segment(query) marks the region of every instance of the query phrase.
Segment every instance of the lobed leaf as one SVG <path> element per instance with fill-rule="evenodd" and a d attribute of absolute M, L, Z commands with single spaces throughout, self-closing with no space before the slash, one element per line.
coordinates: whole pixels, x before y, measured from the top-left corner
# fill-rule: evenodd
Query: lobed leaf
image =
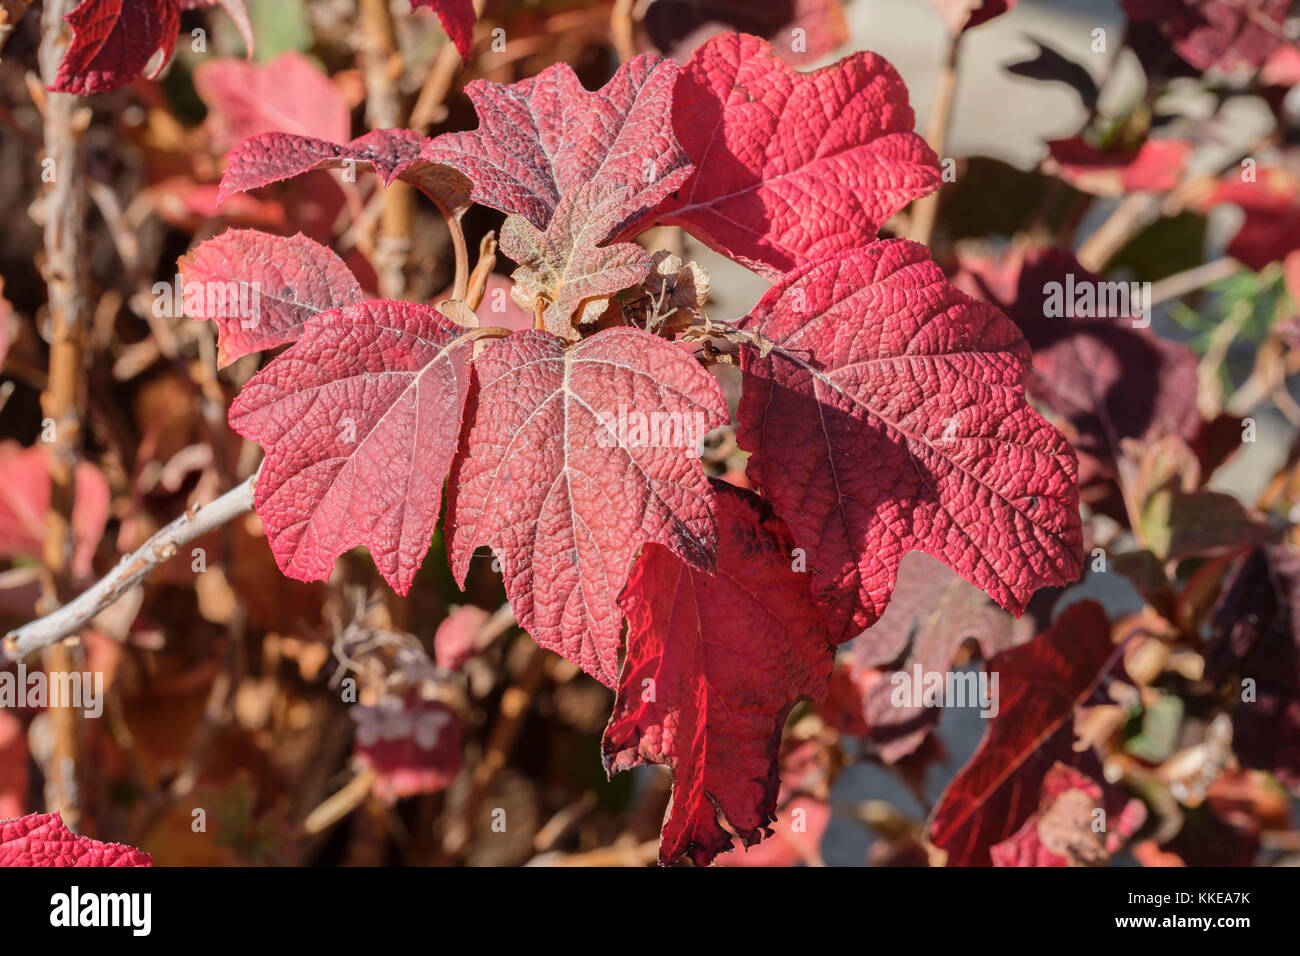
<path fill-rule="evenodd" d="M 879 619 L 891 595 L 901 557 L 918 549 L 940 559 L 1017 615 L 1037 589 L 1074 580 L 1081 571 L 1082 532 L 1078 504 L 1076 457 L 1065 438 L 1028 405 L 1021 382 L 1028 367 L 1028 349 L 1015 326 L 992 306 L 972 300 L 949 284 L 921 245 L 894 239 L 853 249 L 797 270 L 767 292 L 744 324 L 768 345 L 741 351 L 744 388 L 739 410 L 739 442 L 753 453 L 748 472 L 788 525 L 815 570 L 812 587 L 830 617 L 832 634 L 844 641 Z"/>
<path fill-rule="evenodd" d="M 716 543 L 713 495 L 698 458 L 697 444 L 707 430 L 730 420 L 719 385 L 687 352 L 670 342 L 634 328 L 616 328 L 596 333 L 571 347 L 545 330 L 521 332 L 487 346 L 474 362 L 477 386 L 466 411 L 468 424 L 454 469 L 447 526 L 449 555 L 456 579 L 463 584 L 477 545 L 488 545 L 500 561 L 508 597 L 520 623 L 540 645 L 557 651 L 609 686 L 615 685 L 622 614 L 616 602 L 638 550 L 649 542 L 663 545 L 696 567 L 712 568 Z"/>

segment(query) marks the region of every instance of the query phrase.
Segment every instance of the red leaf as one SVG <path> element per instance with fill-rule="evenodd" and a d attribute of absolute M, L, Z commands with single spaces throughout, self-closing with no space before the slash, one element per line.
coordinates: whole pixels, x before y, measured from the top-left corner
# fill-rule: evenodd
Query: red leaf
<path fill-rule="evenodd" d="M 1017 0 L 930 0 L 930 4 L 938 13 L 953 34 L 959 34 L 965 30 L 971 29 L 1007 12 L 1015 7 Z"/>
<path fill-rule="evenodd" d="M 648 55 L 629 60 L 599 92 L 588 92 L 567 64 L 555 64 L 536 76 L 508 86 L 478 80 L 465 86 L 479 116 L 480 127 L 470 132 L 443 134 L 432 141 L 423 158 L 459 169 L 473 182 L 473 200 L 501 211 L 525 217 L 536 229 L 545 230 L 562 198 L 587 182 L 599 197 L 619 196 L 618 212 L 610 217 L 610 234 L 594 241 L 612 238 L 685 181 L 691 167 L 673 135 L 670 119 L 673 85 L 679 71 L 673 62 Z"/>
<path fill-rule="evenodd" d="M 1244 222 L 1227 247 L 1227 253 L 1256 271 L 1261 270 L 1273 262 L 1285 260 L 1290 253 L 1300 248 L 1300 180 L 1279 167 L 1256 170 L 1256 179 L 1247 182 L 1238 174 L 1233 174 L 1220 183 L 1203 202 L 1207 207 L 1222 203 L 1231 203 L 1240 207 L 1245 214 Z"/>
<path fill-rule="evenodd" d="M 51 90 L 83 95 L 109 91 L 131 81 L 141 73 L 155 52 L 162 50 L 161 64 L 148 78 L 154 78 L 171 58 L 179 25 L 180 13 L 176 0 L 84 0 L 63 18 L 73 29 L 73 38 L 61 63 Z"/>
<path fill-rule="evenodd" d="M 1275 50 L 1285 42 L 1284 23 L 1291 0 L 1123 0 L 1124 9 L 1134 21 L 1158 21 L 1161 30 L 1173 43 L 1175 51 L 1199 71 L 1217 67 L 1224 69 L 1261 66 Z"/>
<path fill-rule="evenodd" d="M 51 488 L 46 451 L 39 447 L 23 449 L 13 441 L 0 442 L 0 557 L 38 556 L 42 554 L 46 534 L 45 515 L 49 507 Z M 81 462 L 75 470 L 75 499 L 72 518 L 73 548 L 72 571 L 78 577 L 88 576 L 92 571 L 92 560 L 103 534 L 109 511 L 110 491 L 103 474 L 88 462 Z"/>
<path fill-rule="evenodd" d="M 521 332 L 488 346 L 475 360 L 477 390 L 466 411 L 469 423 L 454 470 L 447 528 L 452 571 L 463 585 L 475 547 L 486 543 L 501 560 L 506 590 L 519 621 L 539 644 L 556 651 L 611 687 L 615 683 L 622 614 L 616 603 L 638 549 L 651 542 L 664 545 L 695 566 L 712 568 L 716 538 L 712 492 L 697 457 L 697 443 L 706 431 L 730 421 L 718 382 L 677 345 L 639 330 L 619 327 L 598 333 L 567 349 L 561 340 L 544 331 Z"/>
<path fill-rule="evenodd" d="M 988 262 L 965 256 L 954 284 L 971 294 L 999 306 L 1019 327 L 1033 351 L 1033 370 L 1027 381 L 1029 393 L 1070 423 L 1075 450 L 1080 454 L 1081 484 L 1091 502 L 1109 493 L 1125 437 L 1147 441 L 1171 432 L 1192 442 L 1203 424 L 1196 402 L 1198 357 L 1190 348 L 1164 339 L 1133 323 L 1140 316 L 1107 307 L 1093 310 L 1104 314 L 1080 315 L 1077 306 L 1080 292 L 1095 292 L 1106 285 L 1105 280 L 1083 268 L 1070 251 L 1053 249 L 1018 250 L 998 261 Z M 1050 315 L 1045 307 L 1053 282 L 1061 298 L 1062 314 Z"/>
<path fill-rule="evenodd" d="M 349 711 L 358 724 L 354 753 L 362 764 L 377 773 L 373 791 L 377 797 L 387 803 L 418 794 L 439 792 L 451 784 L 460 768 L 462 757 L 462 728 L 456 712 L 443 701 L 425 699 L 416 691 L 408 691 L 401 695 L 387 695 L 374 706 L 356 704 Z"/>
<path fill-rule="evenodd" d="M 649 217 L 655 222 L 680 225 L 715 250 L 773 279 L 797 265 L 872 239 L 882 224 L 914 198 L 932 191 L 939 182 L 937 159 L 922 138 L 912 132 L 914 120 L 903 81 L 888 63 L 873 53 L 857 53 L 812 74 L 797 73 L 781 60 L 767 42 L 751 36 L 724 33 L 697 50 L 675 84 L 672 127 L 696 169 L 694 175 Z"/>
<path fill-rule="evenodd" d="M 1058 176 L 1076 188 L 1098 196 L 1117 197 L 1130 192 L 1146 190 L 1161 192 L 1173 189 L 1181 179 L 1192 146 L 1186 141 L 1173 139 L 1147 140 L 1138 149 L 1121 151 L 1101 151 L 1080 137 L 1047 142 Z"/>
<path fill-rule="evenodd" d="M 338 556 L 356 545 L 367 545 L 380 573 L 399 594 L 407 594 L 426 552 L 440 511 L 443 483 L 456 448 L 469 381 L 469 348 L 458 347 L 463 330 L 430 307 L 410 303 L 372 300 L 322 313 L 304 326 L 301 339 L 250 380 L 232 406 L 229 421 L 239 434 L 262 445 L 267 456 L 257 483 L 255 505 L 281 571 L 300 580 L 325 580 Z"/>
<path fill-rule="evenodd" d="M 438 667 L 458 672 L 466 661 L 479 652 L 479 637 L 490 616 L 486 610 L 473 605 L 464 605 L 454 609 L 438 626 L 434 640 L 435 657 Z"/>
<path fill-rule="evenodd" d="M 1030 354 L 1017 328 L 994 308 L 970 299 L 948 283 L 920 245 L 897 240 L 872 243 L 799 269 L 766 293 L 744 324 L 774 346 L 766 357 L 750 347 L 741 352 L 744 388 L 739 411 L 739 443 L 753 453 L 748 472 L 787 523 L 814 571 L 813 590 L 828 614 L 835 637 L 844 641 L 880 618 L 893 588 L 899 561 L 911 549 L 935 555 L 1015 614 L 1037 589 L 1074 580 L 1080 574 L 1082 538 L 1076 484 L 1077 460 L 1065 438 L 1028 406 L 1021 384 Z"/>
<path fill-rule="evenodd" d="M 780 56 L 793 66 L 800 66 L 824 58 L 847 40 L 848 32 L 841 0 L 786 0 L 780 3 L 755 3 L 748 0 L 654 0 L 645 11 L 642 23 L 651 41 L 659 51 L 680 61 L 687 59 L 701 45 L 719 33 L 733 31 L 760 36 L 772 43 Z"/>
<path fill-rule="evenodd" d="M 1074 751 L 1074 708 L 1086 701 L 1102 678 L 1113 651 L 1107 618 L 1097 603 L 1083 600 L 1067 608 L 1047 631 L 1031 642 L 1001 653 L 987 664 L 989 673 L 999 675 L 999 711 L 973 756 L 947 787 L 931 818 L 929 830 L 933 845 L 947 852 L 950 866 L 989 865 L 991 847 L 1011 836 L 1038 807 L 1041 782 L 1057 760 L 1099 779 L 1102 771 L 1091 750 Z"/>
<path fill-rule="evenodd" d="M 77 835 L 64 826 L 59 814 L 32 814 L 18 819 L 0 822 L 0 867 L 53 866 L 104 867 L 135 867 L 152 865 L 152 855 L 128 846 L 101 842 Z"/>
<path fill-rule="evenodd" d="M 218 328 L 219 364 L 225 366 L 245 355 L 297 340 L 305 324 L 320 312 L 360 302 L 363 290 L 345 264 L 331 250 L 300 234 L 286 238 L 251 230 L 230 230 L 201 244 L 179 260 L 186 311 L 193 319 L 214 321 Z"/>
<path fill-rule="evenodd" d="M 411 0 L 412 11 L 421 7 L 428 7 L 433 9 L 444 29 L 452 40 L 462 58 L 468 58 L 472 48 L 474 24 L 476 20 L 473 0 Z"/>
<path fill-rule="evenodd" d="M 450 167 L 421 160 L 421 151 L 430 140 L 409 130 L 394 129 L 373 131 L 344 145 L 315 138 L 284 133 L 264 133 L 245 140 L 228 155 L 218 197 L 219 203 L 234 195 L 321 168 L 336 168 L 357 165 L 373 168 L 386 187 L 399 178 L 421 190 L 449 216 L 460 216 L 469 205 L 470 182 Z"/>
<path fill-rule="evenodd" d="M 994 866 L 1038 866 L 1055 867 L 1105 864 L 1144 823 L 1148 814 L 1140 800 L 1126 800 L 1112 788 L 1105 789 L 1089 776 L 1058 761 L 1047 773 L 1042 783 L 1038 808 L 1015 834 L 990 848 L 991 859 Z M 1094 821 L 1104 822 L 1101 830 L 1094 829 Z"/>
<path fill-rule="evenodd" d="M 291 50 L 264 64 L 254 64 L 232 59 L 215 59 L 200 64 L 194 71 L 195 89 L 209 109 L 208 126 L 217 147 L 227 149 L 244 140 L 262 133 L 281 132 L 338 143 L 347 142 L 351 135 L 350 110 L 338 88 L 311 60 Z"/>
<path fill-rule="evenodd" d="M 780 783 L 778 757 L 783 727 L 789 710 L 801 698 L 823 698 L 830 677 L 834 648 L 809 591 L 806 575 L 792 570 L 792 540 L 778 519 L 766 514 L 757 495 L 717 482 L 717 573 L 690 567 L 664 547 L 648 545 L 635 567 L 622 600 L 629 622 L 627 657 L 619 678 L 617 699 L 602 745 L 606 769 L 611 773 L 646 764 L 662 764 L 673 770 L 673 796 L 661 836 L 660 862 L 666 865 L 686 856 L 703 866 L 732 845 L 733 833 L 748 847 L 761 839 L 774 817 Z"/>

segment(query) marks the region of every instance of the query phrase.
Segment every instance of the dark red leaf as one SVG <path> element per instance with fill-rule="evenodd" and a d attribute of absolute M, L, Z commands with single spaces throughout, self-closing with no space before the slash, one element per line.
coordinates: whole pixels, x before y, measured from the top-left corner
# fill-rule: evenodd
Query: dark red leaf
<path fill-rule="evenodd" d="M 411 0 L 412 10 L 424 7 L 433 9 L 444 29 L 452 40 L 462 58 L 468 58 L 472 48 L 474 23 L 476 18 L 473 0 Z"/>
<path fill-rule="evenodd" d="M 1156 21 L 1179 55 L 1199 71 L 1216 67 L 1231 69 L 1243 66 L 1260 67 L 1285 40 L 1284 23 L 1291 0 L 1123 0 L 1123 5 L 1130 18 L 1139 21 Z"/>
<path fill-rule="evenodd" d="M 59 814 L 32 814 L 18 819 L 0 822 L 0 867 L 50 866 L 105 867 L 152 866 L 152 855 L 128 846 L 100 842 L 75 834 L 64 825 Z"/>
<path fill-rule="evenodd" d="M 1095 502 L 1110 494 L 1124 439 L 1151 440 L 1168 433 L 1194 442 L 1203 425 L 1196 402 L 1198 357 L 1189 347 L 1160 338 L 1141 324 L 1150 320 L 1131 308 L 1095 307 L 1099 289 L 1119 287 L 1084 269 L 1070 251 L 1055 249 L 1018 250 L 994 262 L 965 256 L 954 284 L 971 294 L 996 304 L 1018 325 L 1033 352 L 1033 368 L 1026 384 L 1030 393 L 1069 423 L 1073 444 L 1080 457 L 1080 484 L 1088 501 Z M 1081 314 L 1077 304 L 1085 292 L 1094 297 L 1093 314 Z M 1046 304 L 1050 295 L 1058 295 L 1062 311 L 1050 314 Z"/>
<path fill-rule="evenodd" d="M 281 571 L 299 580 L 325 580 L 338 555 L 360 544 L 368 547 L 380 573 L 399 594 L 407 594 L 424 557 L 440 512 L 443 484 L 456 449 L 469 382 L 470 349 L 459 337 L 465 332 L 433 308 L 412 303 L 372 300 L 321 313 L 305 325 L 299 340 L 250 381 L 230 408 L 230 424 L 243 436 L 262 445 L 267 454 L 256 487 L 255 506 Z"/>
<path fill-rule="evenodd" d="M 622 601 L 629 623 L 627 658 L 619 677 L 618 695 L 602 747 L 606 768 L 611 773 L 644 764 L 663 764 L 672 770 L 675 790 L 661 836 L 660 863 L 668 864 L 687 856 L 699 866 L 732 846 L 733 834 L 747 847 L 757 842 L 774 818 L 779 787 L 778 752 L 787 713 L 800 698 L 820 699 L 827 690 L 834 650 L 808 589 L 807 575 L 792 569 L 793 541 L 754 494 L 717 482 L 718 551 L 716 573 L 692 567 L 664 547 L 649 544 L 635 566 Z"/>
<path fill-rule="evenodd" d="M 1206 679 L 1228 683 L 1233 701 L 1233 746 L 1244 766 L 1268 770 L 1294 790 L 1300 793 L 1300 617 L 1300 554 L 1290 548 L 1278 546 L 1255 550 L 1241 564 L 1226 587 L 1213 612 L 1211 637 L 1206 649 Z"/>
<path fill-rule="evenodd" d="M 156 76 L 172 55 L 179 25 L 180 11 L 176 0 L 84 0 L 64 18 L 73 30 L 73 38 L 59 67 L 52 90 L 83 95 L 109 91 L 129 82 L 140 75 L 155 52 L 162 50 L 161 62 L 150 78 Z"/>
<path fill-rule="evenodd" d="M 411 690 L 399 695 L 388 695 L 372 707 L 358 703 L 349 711 L 358 724 L 354 753 L 361 764 L 378 774 L 372 788 L 376 797 L 390 804 L 401 798 L 444 790 L 451 784 L 460 768 L 462 757 L 462 731 L 459 717 L 453 709 L 442 701 L 423 698 L 417 691 Z"/>
<path fill-rule="evenodd" d="M 409 130 L 395 129 L 373 131 L 344 145 L 315 138 L 284 133 L 264 133 L 245 140 L 228 155 L 218 197 L 220 203 L 231 196 L 316 169 L 361 166 L 373 168 L 386 187 L 399 178 L 421 190 L 449 216 L 460 216 L 469 206 L 470 183 L 464 176 L 449 167 L 421 160 L 421 151 L 430 140 Z"/>
<path fill-rule="evenodd" d="M 711 40 L 697 51 L 678 79 L 673 104 L 673 128 L 696 169 L 694 175 L 650 216 L 654 222 L 679 225 L 717 251 L 773 279 L 795 266 L 873 238 L 882 224 L 914 198 L 932 191 L 939 183 L 938 159 L 913 129 L 914 119 L 903 81 L 888 63 L 873 53 L 858 53 L 814 73 L 799 74 L 782 61 L 765 40 L 727 33 Z"/>
<path fill-rule="evenodd" d="M 507 593 L 520 623 L 540 645 L 557 651 L 609 686 L 615 685 L 622 614 L 616 603 L 638 549 L 651 542 L 664 545 L 695 566 L 713 568 L 716 537 L 712 493 L 698 458 L 697 443 L 706 431 L 730 420 L 718 382 L 679 346 L 639 330 L 620 328 L 600 332 L 571 347 L 545 331 L 522 332 L 490 345 L 475 360 L 477 389 L 466 411 L 469 423 L 453 472 L 453 491 L 447 520 L 449 555 L 457 581 L 464 582 L 476 546 L 488 545 L 501 561 Z"/>
<path fill-rule="evenodd" d="M 836 639 L 846 640 L 878 620 L 890 597 L 900 560 L 911 549 L 936 556 L 1016 614 L 1037 589 L 1074 580 L 1080 572 L 1082 538 L 1076 486 L 1077 461 L 1065 438 L 1029 407 L 1020 382 L 1029 364 L 1028 348 L 1014 324 L 989 305 L 976 302 L 948 284 L 923 246 L 899 240 L 872 243 L 799 269 L 766 293 L 744 325 L 775 346 L 766 357 L 750 347 L 741 352 L 745 384 L 739 411 L 739 443 L 753 453 L 748 472 L 787 523 L 814 571 L 813 590 L 828 613 Z"/>
<path fill-rule="evenodd" d="M 215 321 L 218 329 L 219 365 L 226 365 L 245 355 L 297 340 L 306 322 L 321 312 L 359 302 L 364 298 L 359 284 L 342 260 L 326 247 L 302 235 L 282 237 L 253 230 L 230 230 L 199 245 L 179 261 L 185 310 L 192 319 Z"/>
<path fill-rule="evenodd" d="M 1057 761 L 1101 779 L 1101 767 L 1090 749 L 1075 752 L 1074 713 L 1104 677 L 1113 650 L 1107 618 L 1097 603 L 1083 600 L 1066 608 L 1049 630 L 1027 644 L 1005 651 L 987 663 L 988 672 L 999 676 L 999 710 L 974 755 L 947 787 L 930 820 L 929 831 L 932 844 L 946 852 L 948 866 L 989 865 L 991 847 L 1013 835 L 1037 808 L 1043 779 Z"/>

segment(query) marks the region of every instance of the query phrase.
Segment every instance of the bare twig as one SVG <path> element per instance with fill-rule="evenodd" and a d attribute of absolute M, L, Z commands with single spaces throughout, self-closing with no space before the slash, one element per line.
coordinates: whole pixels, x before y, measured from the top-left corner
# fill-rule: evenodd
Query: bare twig
<path fill-rule="evenodd" d="M 195 506 L 149 538 L 139 549 L 120 560 L 113 570 L 82 594 L 56 611 L 11 632 L 4 638 L 3 651 L 9 658 L 16 659 L 55 642 L 73 633 L 125 594 L 155 568 L 175 555 L 182 546 L 252 509 L 256 479 L 254 475 L 207 505 Z"/>
<path fill-rule="evenodd" d="M 938 75 L 935 92 L 927 123 L 926 140 L 942 162 L 956 92 L 958 54 L 962 32 L 950 36 L 945 58 Z M 937 216 L 939 197 L 942 186 L 942 180 L 934 191 L 918 200 L 913 207 L 909 238 L 923 244 L 929 244 Z"/>

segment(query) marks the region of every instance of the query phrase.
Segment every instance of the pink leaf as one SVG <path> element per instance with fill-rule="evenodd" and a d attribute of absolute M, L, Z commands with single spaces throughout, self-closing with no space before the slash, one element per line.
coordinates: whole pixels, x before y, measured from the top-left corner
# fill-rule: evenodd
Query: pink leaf
<path fill-rule="evenodd" d="M 46 451 L 40 447 L 22 448 L 12 441 L 0 442 L 0 557 L 37 556 L 42 554 L 46 533 L 45 514 L 49 506 L 51 490 Z M 75 500 L 72 519 L 73 547 L 72 571 L 78 577 L 88 576 L 93 570 L 92 561 L 109 516 L 110 490 L 102 473 L 88 462 L 81 462 L 75 470 Z"/>
<path fill-rule="evenodd" d="M 478 80 L 465 87 L 479 115 L 480 127 L 470 132 L 442 134 L 424 151 L 424 159 L 457 168 L 473 182 L 473 200 L 507 213 L 522 216 L 540 230 L 546 229 L 562 197 L 587 183 L 603 197 L 618 196 L 618 212 L 610 216 L 609 239 L 683 183 L 691 167 L 674 137 L 671 120 L 672 90 L 679 69 L 673 62 L 646 55 L 627 61 L 599 92 L 587 92 L 569 66 L 557 63 L 531 78 L 509 86 Z"/>
<path fill-rule="evenodd" d="M 1050 154 L 1060 178 L 1081 191 L 1105 197 L 1118 197 L 1130 192 L 1146 190 L 1161 192 L 1171 190 L 1179 183 L 1192 148 L 1187 141 L 1172 139 L 1148 140 L 1135 150 L 1101 151 L 1081 138 L 1048 141 Z"/>
<path fill-rule="evenodd" d="M 712 568 L 716 538 L 712 493 L 697 456 L 697 443 L 707 430 L 730 420 L 717 381 L 677 345 L 639 330 L 620 328 L 600 332 L 567 349 L 561 340 L 544 331 L 521 332 L 488 346 L 475 361 L 477 388 L 466 412 L 469 423 L 452 476 L 453 491 L 447 522 L 450 560 L 457 580 L 463 584 L 476 546 L 487 544 L 500 559 L 507 593 L 520 623 L 540 645 L 557 651 L 609 686 L 615 682 L 622 615 L 616 603 L 638 549 L 651 542 L 664 545 L 694 565 Z"/>
<path fill-rule="evenodd" d="M 356 545 L 367 545 L 379 571 L 395 590 L 406 595 L 426 553 L 440 512 L 443 483 L 456 448 L 469 381 L 469 351 L 458 338 L 464 331 L 429 306 L 372 299 L 323 313 L 305 325 L 300 339 L 249 382 L 231 407 L 230 422 L 239 434 L 262 445 L 267 454 L 256 489 L 255 504 L 281 571 L 300 580 L 325 580 L 338 556 Z"/>
<path fill-rule="evenodd" d="M 828 612 L 836 639 L 844 640 L 878 620 L 890 597 L 901 557 L 913 549 L 939 558 L 1016 614 L 1037 589 L 1074 580 L 1080 574 L 1082 538 L 1076 483 L 1077 460 L 1065 438 L 1028 406 L 1021 381 L 1028 368 L 1029 351 L 1015 326 L 993 307 L 974 301 L 947 283 L 922 246 L 896 239 L 853 249 L 797 270 L 766 293 L 745 324 L 775 347 L 766 355 L 747 347 L 741 354 L 745 379 L 739 414 L 741 446 L 753 453 L 748 472 L 784 519 L 815 570 L 811 587 Z"/>
<path fill-rule="evenodd" d="M 468 58 L 473 45 L 473 30 L 476 17 L 473 0 L 411 0 L 412 11 L 424 6 L 433 9 L 444 29 L 452 40 L 462 58 Z"/>
<path fill-rule="evenodd" d="M 9 867 L 59 866 L 92 867 L 136 867 L 152 865 L 152 855 L 128 846 L 100 842 L 75 834 L 64 825 L 58 813 L 52 814 L 32 814 L 18 819 L 0 822 L 0 866 Z"/>
<path fill-rule="evenodd" d="M 180 12 L 176 0 L 84 0 L 64 18 L 73 30 L 73 38 L 59 67 L 52 90 L 83 95 L 109 91 L 129 82 L 139 75 L 156 52 L 162 50 L 161 64 L 149 78 L 154 78 L 170 58 L 176 41 Z"/>
<path fill-rule="evenodd" d="M 913 199 L 932 191 L 940 182 L 936 156 L 913 130 L 914 120 L 903 81 L 888 63 L 874 54 L 860 52 L 812 74 L 797 73 L 782 61 L 767 42 L 751 36 L 722 34 L 697 50 L 675 86 L 672 127 L 695 168 L 695 174 L 648 217 L 655 222 L 680 225 L 717 251 L 772 278 L 803 263 L 872 239 L 884 222 Z"/>
<path fill-rule="evenodd" d="M 791 569 L 793 543 L 784 527 L 753 493 L 716 483 L 718 543 L 716 572 L 691 567 L 666 548 L 648 545 L 633 571 L 622 601 L 629 620 L 628 654 L 619 678 L 617 699 L 602 746 L 606 768 L 611 773 L 644 764 L 663 764 L 673 771 L 673 795 L 661 837 L 660 863 L 668 864 L 687 856 L 697 865 L 707 865 L 717 853 L 730 849 L 734 833 L 746 847 L 759 841 L 774 818 L 779 787 L 779 747 L 787 713 L 800 698 L 822 698 L 830 679 L 834 648 L 808 589 L 807 575 Z"/>
<path fill-rule="evenodd" d="M 200 64 L 193 73 L 196 90 L 209 109 L 208 125 L 219 148 L 228 148 L 255 135 L 268 132 L 283 132 L 338 143 L 349 141 L 351 134 L 350 110 L 338 88 L 311 60 L 301 54 L 290 51 L 265 64 L 255 64 L 233 59 L 215 59 Z"/>
<path fill-rule="evenodd" d="M 345 264 L 331 250 L 300 234 L 286 238 L 251 230 L 230 230 L 201 244 L 178 261 L 186 312 L 194 319 L 214 321 L 218 327 L 219 365 L 226 366 L 242 356 L 294 341 L 301 335 L 304 324 L 319 313 L 360 302 L 363 290 Z"/>
<path fill-rule="evenodd" d="M 450 216 L 460 216 L 469 205 L 470 182 L 450 167 L 421 160 L 421 151 L 430 140 L 409 130 L 394 129 L 373 131 L 344 145 L 315 138 L 284 133 L 264 133 L 245 140 L 228 155 L 218 198 L 221 203 L 231 196 L 316 169 L 361 166 L 373 168 L 386 187 L 399 178 L 421 190 Z"/>

